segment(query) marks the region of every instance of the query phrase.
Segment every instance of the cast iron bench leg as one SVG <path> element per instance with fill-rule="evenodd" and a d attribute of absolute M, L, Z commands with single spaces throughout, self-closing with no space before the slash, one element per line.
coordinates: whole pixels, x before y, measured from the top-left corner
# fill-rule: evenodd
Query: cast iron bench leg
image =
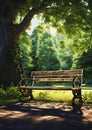
<path fill-rule="evenodd" d="M 81 108 L 83 104 L 81 92 L 81 89 L 77 90 L 73 90 L 72 93 L 73 93 L 72 106 L 74 110 L 77 109 L 81 109 Z M 76 102 L 77 99 L 77 104 Z"/>

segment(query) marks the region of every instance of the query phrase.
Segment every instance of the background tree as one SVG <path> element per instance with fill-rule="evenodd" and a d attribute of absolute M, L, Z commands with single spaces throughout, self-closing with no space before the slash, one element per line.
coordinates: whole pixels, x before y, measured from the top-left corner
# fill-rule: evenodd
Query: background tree
<path fill-rule="evenodd" d="M 38 33 L 37 29 L 34 29 L 31 36 L 32 42 L 32 49 L 31 56 L 33 60 L 33 66 L 32 70 L 37 70 L 37 49 L 38 37 Z"/>
<path fill-rule="evenodd" d="M 67 39 L 65 35 L 61 34 L 62 35 L 58 34 L 58 36 L 57 34 L 55 38 L 56 40 L 57 46 L 58 48 L 57 49 L 59 57 L 59 60 L 61 65 L 60 65 L 62 70 L 66 70 L 71 69 L 73 63 L 73 59 L 72 61 L 73 58 L 73 55 L 72 50 L 73 52 L 71 44 L 70 44 L 68 40 L 67 42 Z"/>
<path fill-rule="evenodd" d="M 23 69 L 23 73 L 25 76 L 26 77 L 30 76 L 30 71 L 32 70 L 33 64 L 33 60 L 31 56 L 30 56 L 32 49 L 32 45 L 31 38 L 27 33 L 23 33 L 25 34 L 21 36 L 23 37 L 20 38 L 19 43 L 21 54 L 21 58 Z"/>
<path fill-rule="evenodd" d="M 38 59 L 37 62 L 37 67 L 38 65 L 37 69 L 40 70 L 56 70 L 60 69 L 60 63 L 57 52 L 57 49 L 55 45 L 56 45 L 54 38 L 47 32 L 44 32 L 42 36 L 40 38 L 38 43 L 37 58 Z"/>
<path fill-rule="evenodd" d="M 31 34 L 32 44 L 32 48 L 31 57 L 33 58 L 33 62 L 34 68 L 33 66 L 32 70 L 48 70 L 67 69 L 71 69 L 72 65 L 72 59 L 73 57 L 71 53 L 70 54 L 71 48 L 70 43 L 69 46 L 65 40 L 65 36 L 61 35 L 57 35 L 53 36 L 49 33 L 47 32 L 50 32 L 49 29 L 48 29 L 44 27 L 44 28 L 43 30 L 40 26 L 36 27 L 33 31 L 32 36 Z"/>
<path fill-rule="evenodd" d="M 89 51 L 83 53 L 82 55 L 75 58 L 74 61 L 74 65 L 73 63 L 74 68 L 83 69 L 84 71 L 84 79 L 87 81 L 91 80 L 92 82 L 92 49 L 87 50 Z"/>
<path fill-rule="evenodd" d="M 3 84 L 8 85 L 12 82 L 16 85 L 19 81 L 21 77 L 22 71 L 21 67 L 22 68 L 20 60 L 20 53 L 18 41 L 21 34 L 23 34 L 25 31 L 29 26 L 31 21 L 34 16 L 39 14 L 40 13 L 44 13 L 40 15 L 42 16 L 44 21 L 51 23 L 49 24 L 56 27 L 60 31 L 68 30 L 66 31 L 72 34 L 73 32 L 73 37 L 76 33 L 76 36 L 80 33 L 83 40 L 82 41 L 85 39 L 83 37 L 87 36 L 86 33 L 87 31 L 89 34 L 89 38 L 86 39 L 84 44 L 80 47 L 84 49 L 85 44 L 86 45 L 86 41 L 89 41 L 89 45 L 85 46 L 87 47 L 91 46 L 92 22 L 91 23 L 92 15 L 92 10 L 91 5 L 92 7 L 92 1 L 90 0 L 42 0 L 13 0 L 1 0 L 0 3 L 0 84 Z M 78 43 L 77 41 L 77 47 L 79 43 L 79 41 Z M 80 42 L 81 43 L 83 43 L 84 42 Z"/>

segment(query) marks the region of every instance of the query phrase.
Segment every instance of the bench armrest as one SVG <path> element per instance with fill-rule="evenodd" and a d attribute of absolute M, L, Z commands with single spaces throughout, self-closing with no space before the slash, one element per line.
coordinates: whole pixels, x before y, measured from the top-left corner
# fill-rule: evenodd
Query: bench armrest
<path fill-rule="evenodd" d="M 27 86 L 32 85 L 32 78 L 22 78 L 19 83 L 19 87 L 23 86 Z"/>
<path fill-rule="evenodd" d="M 79 77 L 74 77 L 73 80 L 72 84 L 74 89 L 74 86 L 76 88 L 81 87 L 82 81 L 82 77 L 81 77 L 77 76 Z"/>

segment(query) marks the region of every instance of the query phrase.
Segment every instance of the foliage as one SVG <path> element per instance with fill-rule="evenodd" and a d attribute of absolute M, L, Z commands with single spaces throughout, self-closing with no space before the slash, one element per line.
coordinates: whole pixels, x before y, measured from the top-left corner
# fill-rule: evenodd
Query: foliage
<path fill-rule="evenodd" d="M 33 65 L 32 62 L 32 57 L 30 56 L 31 52 L 31 48 L 32 44 L 31 43 L 31 38 L 30 37 L 26 32 L 21 38 L 19 42 L 20 44 L 21 56 L 22 62 L 23 70 L 25 77 L 30 75 L 30 72 Z"/>
<path fill-rule="evenodd" d="M 72 92 L 68 91 L 58 91 L 52 90 L 54 91 L 49 90 L 45 91 L 46 90 L 40 91 L 42 90 L 36 90 L 38 91 L 33 91 L 34 99 L 38 101 L 38 100 L 42 101 L 40 100 L 45 101 L 53 101 L 60 102 L 64 101 L 62 102 L 66 102 L 70 103 L 72 98 L 73 97 Z M 2 89 L 4 88 L 0 87 L 0 105 L 2 105 L 14 103 L 19 102 L 19 98 L 20 94 L 19 90 L 17 86 L 16 87 L 12 85 L 6 89 Z M 83 102 L 86 103 L 92 103 L 92 91 L 91 93 L 89 89 L 89 92 L 84 91 L 83 93 L 82 91 Z M 23 98 L 23 101 L 25 101 L 29 100 L 29 98 Z M 89 87 L 89 85 L 86 86 Z"/>
<path fill-rule="evenodd" d="M 49 70 L 66 69 L 70 69 L 72 64 L 72 56 L 70 54 L 70 49 L 64 42 L 65 38 L 62 37 L 64 36 L 52 36 L 48 31 L 47 33 L 47 29 L 44 29 L 43 33 L 42 30 L 40 27 L 37 27 L 37 28 L 33 30 L 32 34 L 30 37 L 26 32 L 25 34 L 21 36 L 19 43 L 20 43 L 21 56 L 23 69 L 24 73 L 24 75 L 29 77 L 32 70 Z M 63 43 L 61 41 L 62 39 Z"/>
<path fill-rule="evenodd" d="M 31 55 L 33 59 L 33 63 L 34 65 L 33 70 L 46 70 L 59 69 L 60 67 L 59 68 L 60 64 L 59 62 L 58 55 L 56 45 L 55 38 L 53 38 L 49 32 L 48 33 L 46 29 L 45 29 L 46 31 L 42 31 L 44 32 L 40 33 L 41 29 L 39 30 L 38 31 L 38 26 L 33 32 L 31 36 L 32 40 L 32 51 Z"/>
<path fill-rule="evenodd" d="M 19 98 L 20 93 L 17 87 L 10 87 L 6 90 L 7 92 L 7 97 L 11 99 L 12 98 Z"/>
<path fill-rule="evenodd" d="M 82 54 L 83 52 L 88 50 L 92 48 L 92 20 L 92 1 L 90 0 L 20 0 L 14 0 L 16 1 L 10 0 L 4 0 L 4 2 L 0 1 L 0 48 L 1 52 L 0 59 L 0 84 L 4 83 L 2 84 L 8 85 L 12 82 L 16 84 L 18 84 L 22 74 L 22 68 L 21 64 L 20 60 L 19 45 L 17 42 L 19 38 L 26 30 L 29 26 L 33 17 L 37 15 L 39 19 L 39 16 L 41 16 L 44 23 L 49 23 L 49 26 L 53 26 L 57 28 L 58 32 L 63 33 L 69 38 L 72 39 L 72 46 L 75 52 L 79 51 L 78 52 L 78 54 Z M 51 59 L 54 63 L 59 61 L 54 61 L 53 59 L 54 55 L 56 55 L 55 52 Z M 24 68 L 27 74 L 28 72 L 29 71 L 25 68 Z M 29 67 L 30 69 L 31 65 L 29 62 Z M 68 59 L 69 62 L 72 59 Z M 49 42 L 51 42 L 50 39 Z M 58 68 L 58 66 L 55 67 Z M 69 67 L 71 66 L 70 64 Z"/>
<path fill-rule="evenodd" d="M 60 69 L 60 63 L 58 57 L 56 44 L 54 38 L 50 36 L 52 35 L 48 34 L 50 33 L 44 32 L 42 36 L 40 38 L 38 44 L 38 50 L 37 54 L 38 62 L 37 61 L 38 66 L 38 70 L 55 70 Z"/>
<path fill-rule="evenodd" d="M 91 100 L 92 102 L 92 92 L 85 92 L 87 93 L 83 93 L 83 102 L 86 103 L 92 103 Z"/>
<path fill-rule="evenodd" d="M 62 40 L 61 38 L 61 41 L 57 41 L 60 42 L 59 45 L 59 50 L 58 48 L 59 52 L 60 55 L 59 56 L 61 64 L 61 68 L 62 70 L 66 70 L 71 69 L 73 62 L 73 54 L 72 53 L 70 43 L 69 45 L 65 39 Z M 62 35 L 61 36 L 62 38 Z"/>
<path fill-rule="evenodd" d="M 90 76 L 91 68 L 91 49 L 87 52 L 85 52 L 81 55 L 78 55 L 78 52 L 74 52 L 72 49 L 72 45 L 71 43 L 67 43 L 66 37 L 62 35 L 51 36 L 51 34 L 46 31 L 48 30 L 44 29 L 43 33 L 41 29 L 41 28 L 37 27 L 33 32 L 31 36 L 31 37 L 27 34 L 26 34 L 21 38 L 20 42 L 20 46 L 22 53 L 22 63 L 24 67 L 23 68 L 26 75 L 30 74 L 31 70 L 46 70 L 63 69 L 61 70 L 68 69 L 83 69 L 84 71 L 84 79 L 91 79 L 91 74 Z M 28 49 L 29 47 L 29 51 Z"/>
<path fill-rule="evenodd" d="M 0 98 L 2 98 L 2 99 L 7 97 L 7 95 L 4 89 L 0 88 Z"/>
<path fill-rule="evenodd" d="M 0 88 L 0 97 L 2 100 L 5 99 L 10 99 L 19 98 L 20 93 L 18 87 L 11 86 L 6 89 Z"/>
<path fill-rule="evenodd" d="M 71 48 L 70 47 L 65 40 L 65 37 L 63 35 L 59 35 L 53 36 L 49 33 L 49 29 L 44 28 L 44 32 L 43 30 L 42 32 L 43 29 L 42 29 L 38 27 L 33 31 L 33 32 L 31 36 L 32 42 L 32 50 L 31 55 L 33 60 L 33 64 L 34 66 L 32 70 L 49 70 L 66 69 L 70 69 L 72 65 L 72 55 L 70 53 Z"/>
<path fill-rule="evenodd" d="M 39 13 L 38 8 L 43 7 L 41 11 L 39 12 L 42 12 L 41 17 L 45 24 L 48 23 L 48 26 L 55 26 L 58 31 L 59 32 L 65 34 L 65 35 L 70 37 L 71 36 L 72 41 L 73 39 L 73 48 L 74 48 L 76 52 L 78 48 L 80 52 L 81 53 L 88 50 L 90 48 L 92 48 L 92 41 L 91 37 L 92 29 L 92 21 L 91 23 L 92 15 L 92 11 L 91 4 L 92 4 L 91 0 L 75 0 L 77 1 L 69 0 L 65 1 L 61 0 L 50 0 L 43 1 L 39 0 L 36 2 L 34 2 L 33 0 L 29 0 L 24 3 L 21 3 L 21 7 L 18 13 L 19 16 L 22 17 L 24 17 L 30 8 L 31 9 L 36 9 L 37 11 L 34 10 L 38 17 Z M 21 18 L 20 17 L 20 22 L 19 23 L 21 22 Z M 26 4 L 26 6 L 24 5 Z"/>
<path fill-rule="evenodd" d="M 37 47 L 38 40 L 39 38 L 37 29 L 34 29 L 31 36 L 32 44 L 32 49 L 31 56 L 33 60 L 33 66 L 32 70 L 37 70 L 37 59 L 38 61 L 37 56 L 37 50 L 38 52 Z"/>
<path fill-rule="evenodd" d="M 83 53 L 83 54 L 79 56 L 74 59 L 75 68 L 82 69 L 84 70 L 84 79 L 88 80 L 92 80 L 92 74 L 91 76 L 92 70 L 92 57 L 91 59 L 92 55 L 92 49 L 87 50 L 89 51 Z"/>

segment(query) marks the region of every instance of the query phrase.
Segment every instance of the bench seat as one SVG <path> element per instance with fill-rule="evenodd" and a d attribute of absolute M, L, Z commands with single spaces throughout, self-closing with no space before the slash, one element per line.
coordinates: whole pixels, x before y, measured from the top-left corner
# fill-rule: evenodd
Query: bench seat
<path fill-rule="evenodd" d="M 19 83 L 19 87 L 20 91 L 22 94 L 23 96 L 25 92 L 28 91 L 29 93 L 30 98 L 33 100 L 33 97 L 32 90 L 71 90 L 73 94 L 72 105 L 74 108 L 75 100 L 78 99 L 80 104 L 80 101 L 82 105 L 81 85 L 82 85 L 83 75 L 83 70 L 56 70 L 54 71 L 32 71 L 31 73 L 31 77 L 29 78 L 22 78 Z M 60 86 L 60 83 L 64 83 L 63 82 L 71 83 L 71 87 L 64 87 Z M 59 83 L 59 86 L 58 84 L 55 86 L 49 85 L 51 84 L 55 84 L 53 83 Z"/>
<path fill-rule="evenodd" d="M 38 86 L 21 86 L 21 90 L 22 89 L 26 90 L 24 89 L 34 90 L 80 90 L 82 88 L 74 88 L 62 87 L 57 87 L 45 86 L 44 87 Z"/>

